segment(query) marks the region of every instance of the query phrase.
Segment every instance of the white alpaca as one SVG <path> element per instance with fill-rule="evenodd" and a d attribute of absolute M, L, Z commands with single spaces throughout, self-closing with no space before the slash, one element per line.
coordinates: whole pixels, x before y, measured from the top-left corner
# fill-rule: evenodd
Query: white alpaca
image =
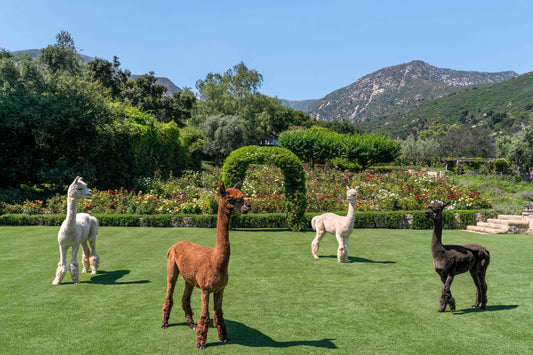
<path fill-rule="evenodd" d="M 86 273 L 89 267 L 91 268 L 91 275 L 95 275 L 99 262 L 99 258 L 95 248 L 95 243 L 99 228 L 98 220 L 94 217 L 86 213 L 76 214 L 76 206 L 77 200 L 85 198 L 91 194 L 91 190 L 87 188 L 87 184 L 78 176 L 68 188 L 67 203 L 67 216 L 60 228 L 58 235 L 58 239 L 60 250 L 60 259 L 56 273 L 56 277 L 52 283 L 54 285 L 60 284 L 66 273 L 66 265 L 67 249 L 72 246 L 72 257 L 69 268 L 73 283 L 79 283 L 79 271 L 77 259 L 77 254 L 81 243 L 83 251 L 83 259 L 82 257 L 83 268 L 82 273 Z"/>
<path fill-rule="evenodd" d="M 348 212 L 346 216 L 341 216 L 331 213 L 327 213 L 314 217 L 311 222 L 312 227 L 316 232 L 316 236 L 312 242 L 311 247 L 313 256 L 317 259 L 319 258 L 317 254 L 320 242 L 326 232 L 328 232 L 335 235 L 339 245 L 337 252 L 337 257 L 339 262 L 348 262 L 348 255 L 347 246 L 349 238 L 353 230 L 353 225 L 355 217 L 355 207 L 357 199 L 357 194 L 358 188 L 353 189 L 347 189 L 347 196 L 346 198 L 349 202 Z"/>

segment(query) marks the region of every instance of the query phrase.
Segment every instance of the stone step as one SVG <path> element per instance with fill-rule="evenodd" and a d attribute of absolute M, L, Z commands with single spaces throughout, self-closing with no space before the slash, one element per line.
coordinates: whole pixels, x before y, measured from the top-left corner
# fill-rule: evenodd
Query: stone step
<path fill-rule="evenodd" d="M 475 225 L 476 226 L 467 226 L 467 229 L 465 230 L 479 233 L 492 234 L 504 234 L 508 231 L 507 230 L 499 228 L 498 229 L 490 228 L 483 227 Z"/>
<path fill-rule="evenodd" d="M 518 220 L 522 221 L 524 219 L 523 216 L 517 215 L 498 215 L 498 219 L 503 220 Z"/>
<path fill-rule="evenodd" d="M 476 225 L 480 227 L 488 228 L 493 229 L 501 229 L 507 231 L 509 228 L 509 226 L 505 224 L 496 222 L 488 221 L 486 222 L 478 222 Z"/>
<path fill-rule="evenodd" d="M 495 219 L 489 218 L 488 220 L 487 218 L 487 223 L 500 224 L 510 226 L 508 225 L 521 226 L 528 226 L 529 224 L 530 223 L 526 220 L 510 219 L 499 219 L 501 218 Z"/>

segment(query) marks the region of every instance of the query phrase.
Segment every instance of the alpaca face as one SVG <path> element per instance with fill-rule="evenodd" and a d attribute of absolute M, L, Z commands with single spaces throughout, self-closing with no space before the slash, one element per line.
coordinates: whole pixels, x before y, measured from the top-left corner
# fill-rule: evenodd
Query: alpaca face
<path fill-rule="evenodd" d="M 231 188 L 227 190 L 226 191 L 227 195 L 226 196 L 226 200 L 227 202 L 236 213 L 246 213 L 251 210 L 251 206 L 249 202 L 245 201 L 243 195 L 240 191 L 236 189 Z"/>
<path fill-rule="evenodd" d="M 349 201 L 353 202 L 357 200 L 358 187 L 354 189 L 348 189 L 347 191 L 347 195 L 346 199 Z"/>
<path fill-rule="evenodd" d="M 450 204 L 450 202 L 444 203 L 440 201 L 433 201 L 427 205 L 427 208 L 425 213 L 425 217 L 434 220 L 439 219 L 442 214 L 442 210 Z"/>
<path fill-rule="evenodd" d="M 250 203 L 245 201 L 242 192 L 238 189 L 240 186 L 240 181 L 232 188 L 225 189 L 223 181 L 219 186 L 219 191 L 220 197 L 223 201 L 226 207 L 233 213 L 247 213 L 251 208 Z"/>
<path fill-rule="evenodd" d="M 76 177 L 76 178 L 73 182 L 69 187 L 68 192 L 68 196 L 77 199 L 82 199 L 87 197 L 91 195 L 92 191 L 88 188 L 87 189 L 87 185 L 84 181 L 83 182 L 81 177 Z"/>

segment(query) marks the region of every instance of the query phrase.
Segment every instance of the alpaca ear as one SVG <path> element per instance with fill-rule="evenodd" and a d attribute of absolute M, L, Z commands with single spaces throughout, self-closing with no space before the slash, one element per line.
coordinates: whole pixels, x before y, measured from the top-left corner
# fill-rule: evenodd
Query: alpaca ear
<path fill-rule="evenodd" d="M 225 186 L 223 180 L 221 183 L 220 181 L 219 188 L 219 195 L 221 198 L 225 196 L 226 192 Z"/>
<path fill-rule="evenodd" d="M 241 181 L 240 181 L 236 183 L 233 188 L 235 189 L 239 189 L 241 185 Z"/>
<path fill-rule="evenodd" d="M 74 179 L 73 183 L 77 183 L 81 178 L 82 177 L 78 176 Z"/>
<path fill-rule="evenodd" d="M 447 201 L 449 202 L 444 203 L 442 207 L 444 208 L 450 205 L 452 201 Z"/>

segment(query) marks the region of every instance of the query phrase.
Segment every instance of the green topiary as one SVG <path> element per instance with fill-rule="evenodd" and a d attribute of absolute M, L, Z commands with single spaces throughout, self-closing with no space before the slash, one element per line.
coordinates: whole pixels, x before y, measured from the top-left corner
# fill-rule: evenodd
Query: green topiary
<path fill-rule="evenodd" d="M 289 227 L 294 231 L 301 231 L 305 230 L 306 223 L 304 215 L 307 207 L 305 180 L 305 171 L 303 165 L 298 157 L 288 149 L 277 147 L 246 146 L 236 150 L 228 156 L 223 167 L 223 180 L 227 186 L 232 186 L 239 181 L 243 181 L 247 170 L 250 164 L 271 164 L 280 168 L 283 174 L 285 181 L 285 188 L 287 219 Z"/>

